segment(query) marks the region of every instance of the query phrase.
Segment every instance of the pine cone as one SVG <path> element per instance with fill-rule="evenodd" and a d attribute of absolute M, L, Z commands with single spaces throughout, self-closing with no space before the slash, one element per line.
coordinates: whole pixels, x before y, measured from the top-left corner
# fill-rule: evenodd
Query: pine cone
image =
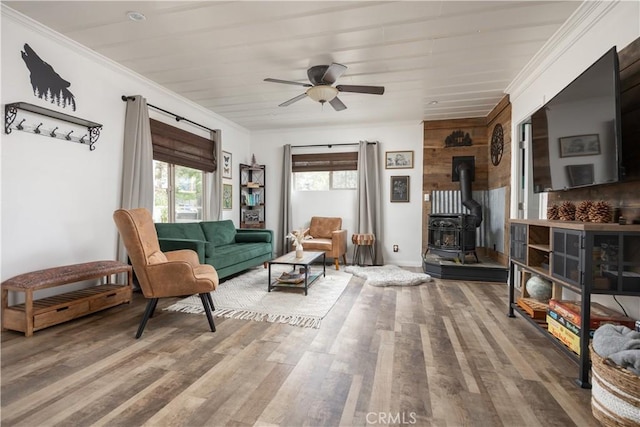
<path fill-rule="evenodd" d="M 561 220 L 567 221 L 571 221 L 575 220 L 575 216 L 576 208 L 575 204 L 569 201 L 564 201 L 559 208 L 559 216 Z"/>
<path fill-rule="evenodd" d="M 552 220 L 557 220 L 560 218 L 559 215 L 559 206 L 556 204 L 547 207 L 547 219 Z"/>
<path fill-rule="evenodd" d="M 589 211 L 589 221 L 597 223 L 606 223 L 611 222 L 612 216 L 612 211 L 611 207 L 607 202 L 603 201 L 599 201 L 593 203 Z"/>
<path fill-rule="evenodd" d="M 575 214 L 575 218 L 577 221 L 588 222 L 589 222 L 589 214 L 591 207 L 594 203 L 592 201 L 586 200 L 587 201 L 583 201 L 577 205 Z"/>

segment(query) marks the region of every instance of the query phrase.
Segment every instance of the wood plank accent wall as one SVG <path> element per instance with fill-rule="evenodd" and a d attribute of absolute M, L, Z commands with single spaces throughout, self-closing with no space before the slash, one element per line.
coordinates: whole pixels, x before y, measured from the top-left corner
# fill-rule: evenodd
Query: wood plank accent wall
<path fill-rule="evenodd" d="M 510 218 L 511 175 L 511 146 L 512 142 L 511 121 L 511 105 L 507 94 L 501 101 L 492 111 L 488 116 L 488 129 L 487 127 L 488 139 L 488 189 L 495 189 L 505 187 L 505 195 L 504 218 Z M 491 140 L 494 128 L 497 123 L 502 124 L 504 135 L 504 150 L 502 159 L 498 165 L 494 166 L 491 162 Z M 503 234 L 505 253 L 495 251 L 491 248 L 486 248 L 486 253 L 493 259 L 505 265 L 508 263 L 509 245 L 509 231 L 507 221 L 505 221 Z"/>
<path fill-rule="evenodd" d="M 618 53 L 620 66 L 621 105 L 622 115 L 621 125 L 622 129 L 622 151 L 623 165 L 626 171 L 626 176 L 624 182 L 563 191 L 549 192 L 548 199 L 548 204 L 559 204 L 565 201 L 572 201 L 576 203 L 585 200 L 603 200 L 609 202 L 614 208 L 618 208 L 621 214 L 629 220 L 640 221 L 640 80 L 640 37 Z"/>
<path fill-rule="evenodd" d="M 507 186 L 507 198 L 510 194 L 511 134 L 511 105 L 507 94 L 486 117 L 429 121 L 424 121 L 423 164 L 423 196 L 437 190 L 460 190 L 459 182 L 452 182 L 452 158 L 459 156 L 475 156 L 475 180 L 472 184 L 472 190 L 487 190 Z M 494 127 L 497 122 L 503 126 L 504 136 L 504 152 L 502 160 L 498 166 L 491 164 L 490 143 Z M 471 146 L 453 147 L 445 147 L 445 138 L 457 130 L 461 130 L 465 133 L 469 133 L 473 141 Z M 428 236 L 427 219 L 431 209 L 431 201 L 423 203 L 422 218 L 423 222 L 422 243 L 423 253 L 427 246 Z M 490 253 L 494 259 L 507 260 L 505 254 Z M 509 200 L 507 200 L 505 218 L 509 217 Z"/>

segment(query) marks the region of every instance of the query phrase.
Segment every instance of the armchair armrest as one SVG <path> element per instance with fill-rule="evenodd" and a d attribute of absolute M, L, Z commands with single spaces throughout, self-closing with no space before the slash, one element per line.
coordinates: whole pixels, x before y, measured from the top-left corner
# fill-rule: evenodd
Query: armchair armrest
<path fill-rule="evenodd" d="M 176 261 L 181 261 L 189 263 L 193 267 L 200 265 L 197 252 L 189 249 L 184 249 L 182 250 L 178 250 L 166 252 L 164 253 L 167 258 L 169 262 Z"/>
<path fill-rule="evenodd" d="M 197 240 L 186 239 L 170 238 L 159 238 L 160 248 L 162 252 L 169 252 L 184 249 L 189 249 L 196 252 L 198 257 L 199 263 L 202 264 L 205 262 L 205 248 L 206 242 Z"/>
<path fill-rule="evenodd" d="M 163 263 L 155 264 L 151 265 L 146 268 L 149 279 L 152 284 L 149 296 L 145 292 L 145 297 L 150 298 L 157 298 L 181 295 L 193 293 L 208 292 L 215 289 L 215 285 L 211 283 L 210 289 L 196 289 L 197 280 L 194 273 L 194 268 L 187 261 L 171 261 Z M 197 287 L 205 288 L 206 284 Z"/>
<path fill-rule="evenodd" d="M 264 229 L 257 230 L 251 229 L 236 229 L 235 243 L 247 243 L 266 242 L 268 243 L 273 242 L 273 231 Z"/>
<path fill-rule="evenodd" d="M 335 248 L 339 248 L 338 253 L 339 255 L 346 254 L 347 246 L 347 232 L 346 228 L 341 230 L 337 230 L 332 232 L 332 245 L 335 253 Z"/>

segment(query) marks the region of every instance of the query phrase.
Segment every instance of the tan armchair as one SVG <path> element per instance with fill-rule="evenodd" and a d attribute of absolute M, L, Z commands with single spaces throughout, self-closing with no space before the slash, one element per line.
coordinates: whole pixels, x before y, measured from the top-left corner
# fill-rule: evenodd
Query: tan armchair
<path fill-rule="evenodd" d="M 215 310 L 210 293 L 217 288 L 219 282 L 216 270 L 211 265 L 201 265 L 196 252 L 191 250 L 179 250 L 162 253 L 160 249 L 157 235 L 151 214 L 147 209 L 140 208 L 129 210 L 119 209 L 114 212 L 113 217 L 122 239 L 144 296 L 149 299 L 144 315 L 137 332 L 136 339 L 141 336 L 148 320 L 153 315 L 159 298 L 199 294 L 212 332 L 216 332 L 211 310 Z"/>
<path fill-rule="evenodd" d="M 342 225 L 342 219 L 335 217 L 312 217 L 309 228 L 305 230 L 305 233 L 313 238 L 305 241 L 304 239 L 303 246 L 305 250 L 316 251 L 324 251 L 327 257 L 334 258 L 335 269 L 339 271 L 339 259 L 341 256 L 346 266 L 347 236 L 347 230 L 341 229 Z"/>

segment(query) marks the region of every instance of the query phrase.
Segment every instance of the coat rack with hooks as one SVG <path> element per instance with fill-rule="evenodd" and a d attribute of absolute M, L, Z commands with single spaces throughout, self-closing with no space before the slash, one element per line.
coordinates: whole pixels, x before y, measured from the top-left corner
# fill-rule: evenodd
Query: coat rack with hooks
<path fill-rule="evenodd" d="M 21 131 L 30 132 L 35 134 L 89 145 L 90 152 L 95 150 L 95 144 L 99 138 L 102 125 L 97 123 L 35 105 L 23 102 L 18 102 L 5 105 L 5 133 L 10 134 L 13 129 Z M 55 119 L 87 128 L 87 132 L 82 135 L 72 135 L 74 130 L 63 131 L 57 125 L 51 129 L 42 128 L 43 122 L 28 123 L 26 118 L 23 118 L 14 126 L 18 114 L 18 110 L 22 110 Z"/>

